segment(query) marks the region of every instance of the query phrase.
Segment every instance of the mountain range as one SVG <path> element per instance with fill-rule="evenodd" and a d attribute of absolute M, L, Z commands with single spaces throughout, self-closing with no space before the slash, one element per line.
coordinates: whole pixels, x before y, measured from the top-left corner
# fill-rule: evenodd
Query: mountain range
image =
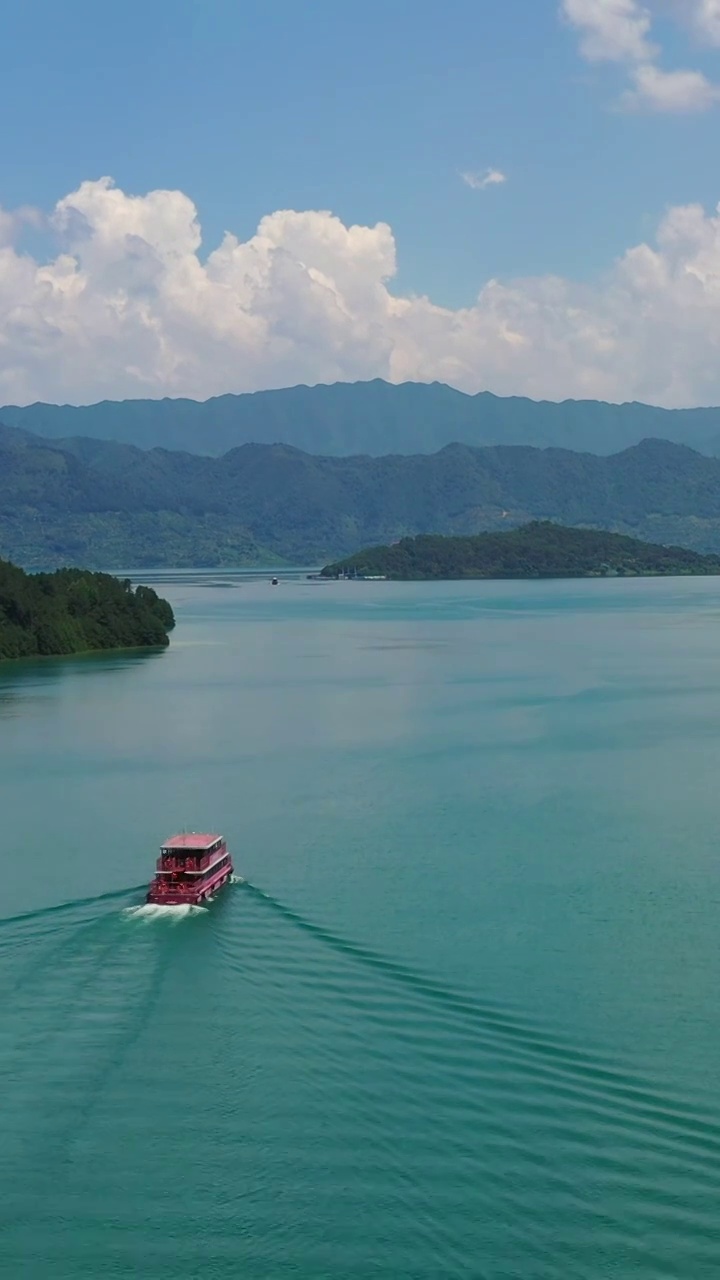
<path fill-rule="evenodd" d="M 238 395 L 225 395 L 202 402 L 184 399 L 108 401 L 88 406 L 38 404 L 0 408 L 0 421 L 54 439 L 82 436 L 131 444 L 147 449 L 158 447 L 218 457 L 243 443 L 289 444 L 308 453 L 333 456 L 434 453 L 457 440 L 476 447 L 492 445 L 528 445 L 540 448 L 555 447 L 608 455 L 653 437 L 684 443 L 708 455 L 720 454 L 720 408 L 668 410 L 637 403 L 617 405 L 593 401 L 537 402 L 520 397 L 502 398 L 485 391 L 471 396 L 440 383 L 395 385 L 379 381 L 298 387 Z"/>
<path fill-rule="evenodd" d="M 83 438 L 50 441 L 15 428 L 0 428 L 0 554 L 31 568 L 73 564 L 96 568 L 291 563 L 316 564 L 346 556 L 364 547 L 422 533 L 465 535 L 517 526 L 536 519 L 625 533 L 657 543 L 671 543 L 706 552 L 720 552 L 720 461 L 669 441 L 651 439 L 607 457 L 555 448 L 449 445 L 431 455 L 330 457 L 314 456 L 288 445 L 247 444 L 216 458 Z"/>

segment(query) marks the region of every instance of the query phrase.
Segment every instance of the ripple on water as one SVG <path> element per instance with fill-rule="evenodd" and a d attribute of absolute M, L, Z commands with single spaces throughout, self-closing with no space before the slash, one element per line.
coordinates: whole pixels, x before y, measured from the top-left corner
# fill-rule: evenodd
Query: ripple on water
<path fill-rule="evenodd" d="M 658 1081 L 644 1080 L 519 1010 L 499 1008 L 342 937 L 249 886 L 239 887 L 206 911 L 133 906 L 131 893 L 1 922 L 3 1132 L 0 1179 L 11 1226 L 0 1241 L 0 1261 L 6 1274 L 90 1277 L 101 1255 L 111 1276 L 135 1276 L 138 1256 L 156 1280 L 184 1275 L 417 1278 L 483 1276 L 584 1277 L 677 1275 L 677 1259 L 694 1280 L 716 1275 L 719 1247 L 716 1211 L 720 1174 L 720 1114 L 709 1114 L 691 1098 L 676 1098 Z M 184 927 L 128 928 L 134 922 Z"/>

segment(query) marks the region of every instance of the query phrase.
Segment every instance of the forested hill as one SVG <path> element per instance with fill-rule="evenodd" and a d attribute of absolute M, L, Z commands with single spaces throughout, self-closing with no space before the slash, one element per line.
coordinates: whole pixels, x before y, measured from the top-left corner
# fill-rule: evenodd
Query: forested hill
<path fill-rule="evenodd" d="M 543 578 L 627 576 L 720 575 L 720 556 L 704 556 L 682 548 L 654 545 L 620 535 L 559 526 L 549 522 L 533 522 L 515 530 L 457 538 L 428 535 L 403 539 L 395 545 L 371 548 L 323 569 L 323 576 L 380 577 L 397 580 Z"/>
<path fill-rule="evenodd" d="M 634 445 L 649 436 L 683 443 L 708 454 L 720 453 L 720 408 L 667 410 L 637 403 L 617 405 L 594 401 L 537 402 L 521 397 L 502 398 L 485 391 L 471 396 L 440 383 L 391 385 L 379 379 L 367 382 L 297 387 L 237 395 L 224 395 L 202 402 L 184 399 L 109 401 L 81 407 L 38 404 L 0 408 L 0 421 L 55 439 L 78 435 L 133 444 L 146 449 L 155 447 L 218 456 L 244 443 L 283 443 L 313 454 L 334 456 L 432 453 L 456 441 L 473 446 L 518 445 L 565 448 L 607 455 Z"/>
<path fill-rule="evenodd" d="M 96 650 L 167 645 L 169 632 L 175 624 L 172 607 L 149 587 L 138 586 L 134 591 L 129 581 L 76 569 L 61 570 L 51 574 L 30 575 L 9 562 L 0 560 L 0 659 L 70 654 Z"/>
<path fill-rule="evenodd" d="M 0 426 L 0 555 L 32 568 L 76 563 L 95 569 L 273 564 L 282 561 L 308 565 L 337 559 L 364 547 L 422 533 L 465 535 L 514 527 L 536 519 L 612 530 L 657 543 L 669 543 L 720 553 L 720 461 L 665 441 L 648 441 L 609 458 L 554 449 L 450 446 L 433 455 L 340 458 L 311 456 L 288 446 L 246 445 L 218 459 L 83 439 L 53 442 Z"/>

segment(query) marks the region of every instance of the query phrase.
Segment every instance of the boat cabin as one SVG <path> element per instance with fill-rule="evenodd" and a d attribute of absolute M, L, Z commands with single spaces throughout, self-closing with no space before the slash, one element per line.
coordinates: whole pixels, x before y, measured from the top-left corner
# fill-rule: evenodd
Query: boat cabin
<path fill-rule="evenodd" d="M 180 880 L 206 873 L 210 869 L 221 863 L 222 859 L 228 857 L 226 843 L 220 835 L 187 833 L 170 838 L 162 847 L 157 864 L 157 872 L 168 874 L 172 880 Z"/>

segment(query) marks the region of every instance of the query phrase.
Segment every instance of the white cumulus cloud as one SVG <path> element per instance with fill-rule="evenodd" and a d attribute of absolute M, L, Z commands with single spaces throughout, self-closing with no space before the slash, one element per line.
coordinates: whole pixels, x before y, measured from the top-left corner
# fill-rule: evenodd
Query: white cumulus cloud
<path fill-rule="evenodd" d="M 504 173 L 497 169 L 490 168 L 482 172 L 472 171 L 465 171 L 461 172 L 460 176 L 463 182 L 469 187 L 474 190 L 484 190 L 490 187 L 503 184 L 507 182 L 507 177 Z"/>
<path fill-rule="evenodd" d="M 720 403 L 720 214 L 693 205 L 668 211 L 653 242 L 632 247 L 594 284 L 551 276 L 486 282 L 470 306 L 452 310 L 424 297 L 402 297 L 391 291 L 396 269 L 396 244 L 389 225 L 347 226 L 330 212 L 281 210 L 267 215 L 247 241 L 228 232 L 209 256 L 201 255 L 201 229 L 194 203 L 180 191 L 155 191 L 143 196 L 129 196 L 107 179 L 86 182 L 61 200 L 49 218 L 31 217 L 52 227 L 58 244 L 47 261 L 23 252 L 15 239 L 30 213 L 2 215 L 0 247 L 0 403 L 47 401 L 84 403 L 107 398 L 211 395 L 293 384 L 382 377 L 395 382 L 443 380 L 469 392 L 487 388 L 499 394 L 526 394 L 537 398 L 594 397 L 612 400 L 637 399 L 668 405 Z"/>
<path fill-rule="evenodd" d="M 560 14 L 579 34 L 581 55 L 589 61 L 607 61 L 632 64 L 631 79 L 633 88 L 622 95 L 621 104 L 629 109 L 641 109 L 661 113 L 681 113 L 705 111 L 720 101 L 720 87 L 712 83 L 701 71 L 683 68 L 667 70 L 657 64 L 662 51 L 651 39 L 653 11 L 639 0 L 561 0 Z M 670 11 L 681 21 L 692 28 L 703 43 L 720 44 L 720 0 L 669 0 Z M 654 8 L 667 9 L 667 0 L 655 0 Z"/>
<path fill-rule="evenodd" d="M 590 60 L 633 61 L 651 61 L 660 50 L 648 40 L 651 28 L 651 17 L 649 11 L 634 0 L 563 0 L 562 11 L 565 17 L 580 32 L 580 48 L 583 56 Z"/>
<path fill-rule="evenodd" d="M 689 22 L 696 35 L 704 42 L 716 46 L 720 46 L 720 0 L 676 0 L 676 6 L 680 17 Z"/>
<path fill-rule="evenodd" d="M 701 72 L 683 70 L 667 71 L 648 63 L 635 68 L 632 78 L 635 88 L 624 95 L 623 101 L 626 107 L 673 113 L 687 113 L 705 111 L 720 100 L 720 87 L 712 84 Z"/>

